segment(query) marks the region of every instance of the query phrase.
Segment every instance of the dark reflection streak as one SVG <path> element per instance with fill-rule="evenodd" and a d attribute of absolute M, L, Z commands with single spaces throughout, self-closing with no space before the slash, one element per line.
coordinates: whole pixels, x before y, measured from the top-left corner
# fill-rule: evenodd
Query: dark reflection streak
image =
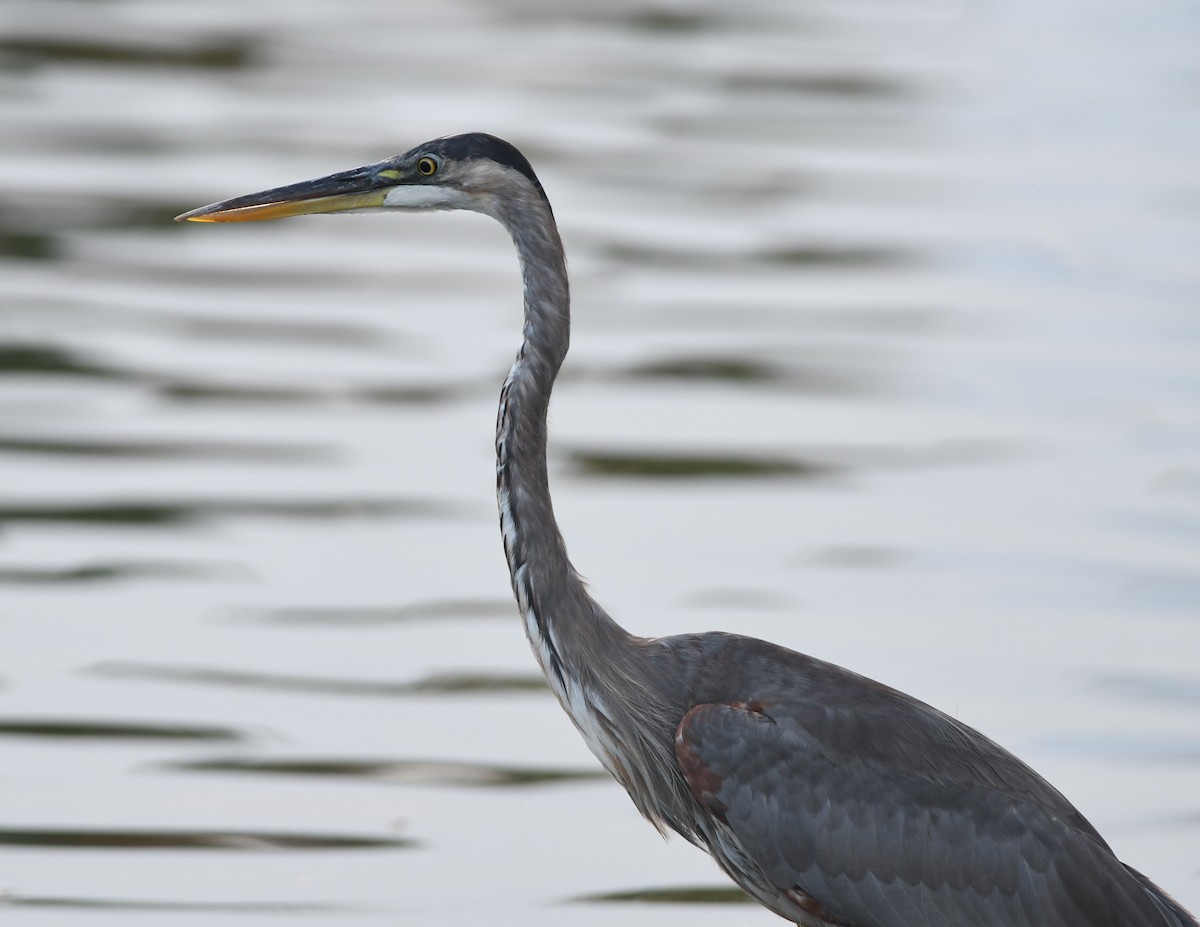
<path fill-rule="evenodd" d="M 26 230 L 18 231 L 0 227 L 0 255 L 25 260 L 51 260 L 60 257 L 60 248 L 54 235 Z"/>
<path fill-rule="evenodd" d="M 657 360 L 628 368 L 628 373 L 631 377 L 654 379 L 707 380 L 752 383 L 784 383 L 788 378 L 788 374 L 776 367 L 756 359 L 733 357 L 696 357 Z"/>
<path fill-rule="evenodd" d="M 300 833 L 144 830 L 4 829 L 0 829 L 0 845 L 51 848 L 83 848 L 133 850 L 147 849 L 162 850 L 221 850 L 256 851 L 330 849 L 395 849 L 415 846 L 415 841 L 406 838 L 353 836 Z"/>
<path fill-rule="evenodd" d="M 134 899 L 107 899 L 76 897 L 32 896 L 5 892 L 0 898 L 0 906 L 47 909 L 72 909 L 114 911 L 247 914 L 320 914 L 343 913 L 352 909 L 337 905 L 286 902 L 241 902 L 153 901 Z"/>
<path fill-rule="evenodd" d="M 65 568 L 27 567 L 0 567 L 0 584 L 47 585 L 104 582 L 150 578 L 194 578 L 220 572 L 231 572 L 246 573 L 246 567 L 231 565 L 200 565 L 184 563 L 158 562 L 100 562 Z"/>
<path fill-rule="evenodd" d="M 669 9 L 664 5 L 645 9 L 622 17 L 630 30 L 637 32 L 681 34 L 699 32 L 716 25 L 717 21 L 705 15 L 682 10 Z"/>
<path fill-rule="evenodd" d="M 151 311 L 128 307 L 90 307 L 84 312 L 77 305 L 50 297 L 40 298 L 26 294 L 21 298 L 21 307 L 32 314 L 40 309 L 57 314 L 68 324 L 69 320 L 85 316 L 89 320 L 110 323 L 113 327 L 164 330 L 185 338 L 235 342 L 283 347 L 296 344 L 359 350 L 378 355 L 395 353 L 398 344 L 407 342 L 407 336 L 363 323 L 340 323 L 311 318 L 281 319 L 243 315 L 221 316 L 196 315 L 178 311 L 168 312 L 161 308 Z M 4 233 L 6 214 L 0 206 L 0 241 Z M 161 227 L 161 216 L 156 216 L 154 226 Z M 104 227 L 113 227 L 111 221 Z"/>
<path fill-rule="evenodd" d="M 762 456 L 711 454 L 687 452 L 656 453 L 647 451 L 603 451 L 575 450 L 566 455 L 570 465 L 581 475 L 592 476 L 671 479 L 788 477 L 810 479 L 822 479 L 843 476 L 857 470 L 893 470 L 990 463 L 1014 457 L 1017 446 L 1011 442 L 968 439 L 953 439 L 915 447 L 865 446 L 859 447 L 826 447 L 810 451 L 806 460 L 783 456 Z"/>
<path fill-rule="evenodd" d="M 730 90 L 747 94 L 782 93 L 792 96 L 800 95 L 851 98 L 893 98 L 912 95 L 914 87 L 878 74 L 812 74 L 734 74 L 725 81 Z"/>
<path fill-rule="evenodd" d="M 293 625 L 373 625 L 444 619 L 512 617 L 515 608 L 509 600 L 466 599 L 421 603 L 390 607 L 306 607 L 302 606 L 278 608 L 264 611 L 255 616 L 260 622 Z"/>
<path fill-rule="evenodd" d="M 654 361 L 629 368 L 623 374 L 624 379 L 732 383 L 771 387 L 777 390 L 797 390 L 823 396 L 859 396 L 879 391 L 880 372 L 841 367 L 806 365 L 799 370 L 787 371 L 756 360 L 733 357 L 695 357 Z"/>
<path fill-rule="evenodd" d="M 0 376 L 50 375 L 79 377 L 93 379 L 127 380 L 132 378 L 128 373 L 84 358 L 76 352 L 49 345 L 10 343 L 0 343 Z"/>
<path fill-rule="evenodd" d="M 395 383 L 353 384 L 321 388 L 291 383 L 247 383 L 176 379 L 107 365 L 74 352 L 50 345 L 0 344 L 0 376 L 47 376 L 105 380 L 142 386 L 152 390 L 165 399 L 183 402 L 227 402 L 277 404 L 361 403 L 371 405 L 429 405 L 452 401 L 472 392 L 472 387 L 461 385 L 434 386 Z M 242 445 L 228 444 L 211 446 L 233 452 Z M 198 450 L 206 445 L 196 444 Z"/>
<path fill-rule="evenodd" d="M 761 456 L 693 453 L 687 450 L 665 453 L 643 450 L 573 450 L 566 455 L 571 467 L 581 476 L 650 479 L 757 479 L 772 477 L 808 479 L 838 478 L 857 470 L 910 470 L 914 468 L 972 465 L 1012 459 L 1016 452 L 1015 443 L 965 438 L 939 442 L 921 447 L 895 447 L 819 448 L 804 459 L 788 456 Z"/>
<path fill-rule="evenodd" d="M 434 694 L 517 693 L 545 693 L 549 691 L 542 677 L 534 674 L 488 674 L 454 673 L 435 674 L 411 682 L 394 682 L 327 678 L 250 672 L 204 667 L 176 667 L 116 661 L 94 665 L 87 671 L 99 675 L 169 682 L 257 688 L 270 690 L 342 695 L 395 697 Z"/>
<path fill-rule="evenodd" d="M 698 886 L 696 887 L 675 887 L 602 893 L 570 899 L 576 902 L 684 904 L 751 904 L 750 898 L 737 887 Z"/>
<path fill-rule="evenodd" d="M 95 39 L 55 37 L 15 36 L 0 40 L 0 52 L 38 62 L 70 62 L 100 64 L 105 63 L 142 66 L 217 69 L 244 69 L 252 63 L 257 44 L 246 39 L 234 38 L 212 39 L 187 47 L 125 43 Z"/>
<path fill-rule="evenodd" d="M 8 437 L 0 436 L 0 453 L 17 453 L 52 456 L 68 456 L 102 458 L 232 460 L 242 462 L 261 461 L 274 463 L 329 458 L 334 454 L 331 448 L 312 445 L 290 445 L 244 442 L 176 442 L 121 440 L 90 440 Z"/>
<path fill-rule="evenodd" d="M 0 720 L 0 735 L 72 740 L 83 739 L 107 740 L 228 741 L 241 741 L 245 736 L 240 732 L 228 727 L 157 724 L 134 722 L 113 722 L 82 720 L 30 719 L 8 718 Z"/>
<path fill-rule="evenodd" d="M 667 479 L 797 477 L 810 479 L 832 476 L 839 468 L 829 465 L 780 457 L 756 457 L 721 455 L 575 451 L 568 458 L 575 471 L 584 476 L 625 477 Z"/>
<path fill-rule="evenodd" d="M 358 386 L 330 389 L 318 389 L 302 386 L 279 384 L 241 384 L 198 381 L 164 381 L 153 386 L 163 398 L 184 402 L 235 402 L 289 404 L 316 404 L 326 402 L 390 405 L 425 405 L 445 402 L 460 397 L 462 390 L 452 387 L 434 387 L 399 385 Z"/>
<path fill-rule="evenodd" d="M 71 523 L 139 526 L 154 525 L 181 525 L 219 517 L 245 517 L 318 519 L 395 516 L 416 517 L 447 517 L 454 512 L 450 505 L 420 500 L 404 500 L 364 499 L 356 500 L 259 502 L 251 500 L 209 500 L 177 503 L 132 501 L 67 505 L 41 505 L 16 503 L 0 500 L 0 523 Z"/>
<path fill-rule="evenodd" d="M 376 351 L 386 346 L 391 336 L 383 331 L 369 328 L 318 322 L 286 322 L 271 320 L 224 319 L 191 317 L 176 318 L 175 327 L 190 337 L 241 342 L 290 343 L 359 348 Z"/>
<path fill-rule="evenodd" d="M 307 776 L 361 779 L 408 785 L 445 785 L 461 787 L 521 787 L 563 782 L 606 780 L 608 775 L 601 769 L 572 770 L 480 764 L 444 761 L 317 759 L 269 760 L 228 758 L 163 764 L 173 770 L 262 775 Z"/>
<path fill-rule="evenodd" d="M 860 246 L 804 245 L 776 248 L 742 254 L 716 254 L 700 251 L 675 251 L 642 245 L 608 244 L 596 247 L 601 256 L 610 260 L 629 265 L 721 271 L 748 265 L 800 266 L 812 268 L 858 269 L 887 268 L 915 263 L 916 255 L 898 248 Z"/>

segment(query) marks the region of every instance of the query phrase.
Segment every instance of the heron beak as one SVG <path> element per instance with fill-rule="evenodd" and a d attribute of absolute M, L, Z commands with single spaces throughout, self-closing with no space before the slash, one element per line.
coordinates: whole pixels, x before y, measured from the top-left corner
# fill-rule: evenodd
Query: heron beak
<path fill-rule="evenodd" d="M 387 192 L 402 181 L 402 174 L 385 163 L 357 168 L 307 181 L 229 199 L 195 209 L 177 216 L 175 221 L 216 222 L 234 222 L 267 220 L 305 214 L 330 213 L 384 206 Z"/>

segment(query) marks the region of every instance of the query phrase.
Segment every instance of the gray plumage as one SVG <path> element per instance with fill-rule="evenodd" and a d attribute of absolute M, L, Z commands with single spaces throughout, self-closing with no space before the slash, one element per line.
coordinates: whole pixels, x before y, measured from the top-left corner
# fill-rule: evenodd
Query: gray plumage
<path fill-rule="evenodd" d="M 180 218 L 219 222 L 361 208 L 469 209 L 489 214 L 506 226 L 516 246 L 524 282 L 524 340 L 502 389 L 497 426 L 497 487 L 502 535 L 514 591 L 533 651 L 555 694 L 605 768 L 624 785 L 640 812 L 664 832 L 669 828 L 709 851 L 727 874 L 761 904 L 794 923 L 813 927 L 1200 927 L 1194 919 L 1149 880 L 1120 862 L 1098 833 L 1064 797 L 1029 767 L 976 731 L 893 689 L 832 665 L 763 641 L 718 632 L 648 640 L 628 634 L 594 602 L 569 559 L 553 513 L 546 467 L 547 405 L 569 342 L 569 294 L 564 253 L 549 201 L 529 162 L 511 145 L 489 135 L 473 134 L 436 140 L 382 163 L 205 207 Z"/>

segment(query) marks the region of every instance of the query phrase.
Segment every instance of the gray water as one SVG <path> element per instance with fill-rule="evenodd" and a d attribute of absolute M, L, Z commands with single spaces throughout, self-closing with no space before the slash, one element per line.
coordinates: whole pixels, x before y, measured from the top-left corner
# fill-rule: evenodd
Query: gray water
<path fill-rule="evenodd" d="M 537 165 L 572 255 L 575 344 L 553 405 L 551 470 L 558 510 L 573 557 L 608 610 L 641 635 L 719 628 L 767 637 L 883 680 L 947 710 L 1013 749 L 1067 793 L 1127 860 L 1200 909 L 1200 45 L 1200 13 L 1186 0 L 705 2 L 157 2 L 8 0 L 0 14 L 0 908 L 6 925 L 461 924 L 772 924 L 774 917 L 737 901 L 708 859 L 679 840 L 663 843 L 604 776 L 537 677 L 509 595 L 492 499 L 494 398 L 519 338 L 519 276 L 504 232 L 481 216 L 315 218 L 241 227 L 173 225 L 173 215 L 206 202 L 374 161 L 441 134 L 480 129 L 510 137 Z"/>

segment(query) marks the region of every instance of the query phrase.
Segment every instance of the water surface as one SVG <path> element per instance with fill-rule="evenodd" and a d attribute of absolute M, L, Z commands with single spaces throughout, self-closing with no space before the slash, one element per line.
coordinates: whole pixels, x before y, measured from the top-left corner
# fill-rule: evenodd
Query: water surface
<path fill-rule="evenodd" d="M 511 138 L 532 158 L 553 201 L 572 260 L 575 342 L 553 406 L 551 466 L 557 509 L 574 558 L 609 611 L 642 635 L 720 628 L 771 638 L 881 679 L 941 707 L 1014 749 L 1073 799 L 1127 861 L 1200 910 L 1200 211 L 1199 20 L 1188 2 L 870 2 L 386 4 L 363 0 L 186 4 L 17 0 L 6 5 L 0 41 L 0 898 L 6 924 L 454 924 L 771 924 L 777 919 L 737 900 L 709 860 L 679 840 L 664 844 L 600 770 L 539 680 L 510 601 L 492 498 L 494 398 L 519 338 L 519 273 L 503 232 L 481 216 L 319 218 L 241 227 L 175 226 L 172 216 L 205 202 L 377 160 L 438 134 L 483 129 Z"/>

